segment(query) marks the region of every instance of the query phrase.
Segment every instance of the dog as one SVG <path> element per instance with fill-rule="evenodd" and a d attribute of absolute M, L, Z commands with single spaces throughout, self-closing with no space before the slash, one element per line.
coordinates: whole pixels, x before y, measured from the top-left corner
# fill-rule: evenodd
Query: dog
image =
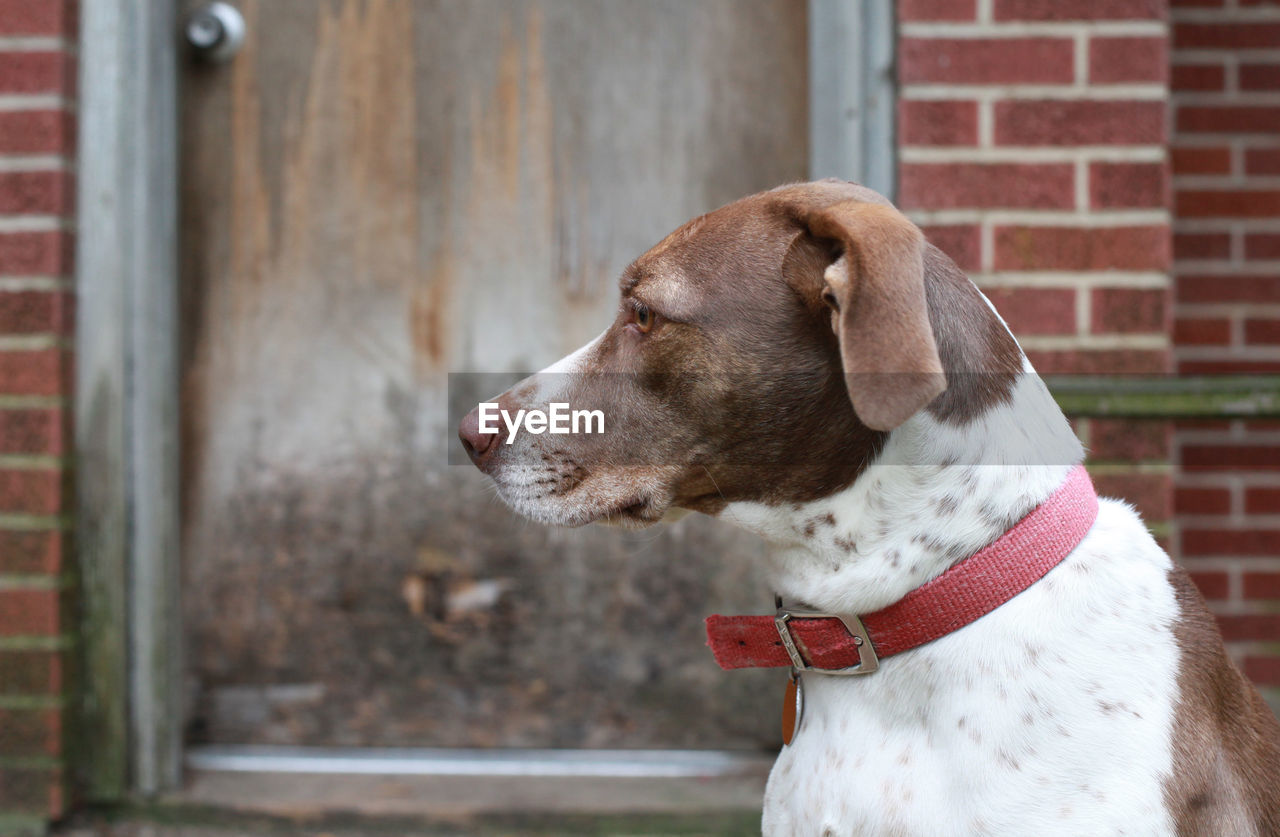
<path fill-rule="evenodd" d="M 827 181 L 789 185 L 738 200 L 681 226 L 622 272 L 618 316 L 596 340 L 497 397 L 496 407 L 516 412 L 559 402 L 602 410 L 608 425 L 598 434 L 513 433 L 471 411 L 458 427 L 462 445 L 513 510 L 545 525 L 576 526 L 598 521 L 639 528 L 697 511 L 746 528 L 773 543 L 768 576 L 782 604 L 770 652 L 794 663 L 805 699 L 798 726 L 776 761 L 766 786 L 762 826 L 766 835 L 1280 835 L 1280 727 L 1260 696 L 1231 662 L 1202 599 L 1127 504 L 1095 498 L 1080 467 L 1084 450 L 999 314 L 967 277 L 883 196 L 850 182 Z M 1039 574 L 921 644 L 876 661 L 870 615 L 904 605 L 955 575 L 980 598 L 1045 550 L 1015 548 L 995 576 L 974 574 L 967 563 L 1021 532 L 1038 513 L 1035 536 L 1066 541 Z M 843 616 L 839 636 L 859 649 L 841 672 L 813 664 L 814 649 L 790 631 L 810 610 Z M 1075 534 L 1059 534 L 1057 503 L 1068 485 L 1082 504 Z"/>

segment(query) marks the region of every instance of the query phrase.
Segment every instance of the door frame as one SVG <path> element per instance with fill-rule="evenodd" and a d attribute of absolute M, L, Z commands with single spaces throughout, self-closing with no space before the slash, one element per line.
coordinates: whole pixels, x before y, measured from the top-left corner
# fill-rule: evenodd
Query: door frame
<path fill-rule="evenodd" d="M 810 178 L 834 177 L 859 182 L 892 199 L 896 199 L 896 117 L 897 95 L 895 73 L 895 0 L 808 0 Z"/>
<path fill-rule="evenodd" d="M 183 53 L 179 23 L 180 1 L 97 0 L 83 4 L 80 38 L 76 370 L 75 392 L 76 552 L 81 584 L 80 664 L 84 674 L 77 723 L 77 762 L 86 798 L 102 801 L 157 794 L 180 786 L 183 754 L 179 475 L 180 374 L 178 320 L 179 92 Z M 894 0 L 809 0 L 810 175 L 857 180 L 891 197 L 895 186 Z"/>
<path fill-rule="evenodd" d="M 75 738 L 76 763 L 87 799 L 114 800 L 135 792 L 147 796 L 177 785 L 181 769 L 181 676 L 179 560 L 177 269 L 178 47 L 178 1 L 96 0 L 82 4 L 79 44 L 79 98 L 76 368 L 74 399 L 76 499 L 75 546 L 80 582 L 80 669 L 83 674 Z"/>

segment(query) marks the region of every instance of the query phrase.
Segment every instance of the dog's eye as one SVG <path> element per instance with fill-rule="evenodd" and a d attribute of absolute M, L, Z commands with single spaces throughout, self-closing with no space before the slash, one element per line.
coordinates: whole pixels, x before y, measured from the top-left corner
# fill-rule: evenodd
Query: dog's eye
<path fill-rule="evenodd" d="M 649 308 L 638 303 L 633 310 L 633 321 L 640 331 L 647 333 L 653 327 L 655 316 Z"/>

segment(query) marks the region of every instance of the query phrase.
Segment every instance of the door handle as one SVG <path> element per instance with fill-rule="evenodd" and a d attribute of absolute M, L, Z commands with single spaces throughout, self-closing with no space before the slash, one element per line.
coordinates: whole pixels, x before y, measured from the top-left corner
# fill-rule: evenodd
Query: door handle
<path fill-rule="evenodd" d="M 245 36 L 245 21 L 240 12 L 229 3 L 217 1 L 203 4 L 188 16 L 184 30 L 187 41 L 199 56 L 210 62 L 219 63 L 228 61 L 241 49 Z"/>

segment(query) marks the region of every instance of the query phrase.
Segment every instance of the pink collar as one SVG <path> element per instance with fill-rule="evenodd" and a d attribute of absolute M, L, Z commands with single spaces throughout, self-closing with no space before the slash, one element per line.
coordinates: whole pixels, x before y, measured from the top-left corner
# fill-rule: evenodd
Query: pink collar
<path fill-rule="evenodd" d="M 1056 493 L 988 546 L 886 608 L 861 616 L 779 609 L 775 616 L 712 616 L 707 619 L 708 644 L 723 669 L 790 666 L 800 671 L 812 670 L 832 674 L 867 674 L 877 669 L 879 660 L 933 641 L 984 616 L 1031 586 L 1058 564 L 1081 542 L 1097 517 L 1098 499 L 1084 466 L 1076 466 Z"/>

